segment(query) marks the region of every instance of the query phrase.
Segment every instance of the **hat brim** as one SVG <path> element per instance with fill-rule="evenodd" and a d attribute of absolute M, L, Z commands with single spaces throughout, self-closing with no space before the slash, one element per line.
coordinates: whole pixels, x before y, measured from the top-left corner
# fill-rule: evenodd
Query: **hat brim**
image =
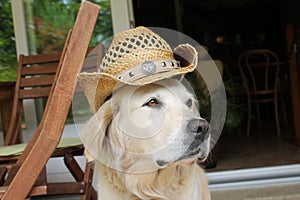
<path fill-rule="evenodd" d="M 169 71 L 155 73 L 150 75 L 144 76 L 136 80 L 132 81 L 121 80 L 117 77 L 113 75 L 107 73 L 95 72 L 85 72 L 79 73 L 77 77 L 78 81 L 81 86 L 93 112 L 95 113 L 112 93 L 118 85 L 136 85 L 136 86 L 149 84 L 155 82 L 165 79 L 168 79 L 180 75 L 184 75 L 195 70 L 198 62 L 198 56 L 197 52 L 194 47 L 188 44 L 182 44 L 174 49 L 173 53 L 175 59 L 181 63 L 181 67 L 179 68 L 170 69 Z"/>

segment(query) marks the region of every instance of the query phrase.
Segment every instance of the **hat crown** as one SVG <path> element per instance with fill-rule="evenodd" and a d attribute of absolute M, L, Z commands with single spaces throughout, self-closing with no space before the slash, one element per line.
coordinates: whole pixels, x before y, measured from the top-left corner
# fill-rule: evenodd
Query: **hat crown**
<path fill-rule="evenodd" d="M 191 72 L 197 67 L 197 52 L 195 48 L 189 44 L 181 44 L 176 46 L 173 51 L 168 43 L 158 35 L 147 28 L 143 27 L 138 27 L 117 34 L 112 41 L 109 48 L 105 54 L 98 67 L 97 72 L 83 72 L 78 75 L 78 80 L 93 111 L 96 112 L 103 104 L 116 88 L 124 85 L 136 85 L 138 86 L 152 83 L 161 80 L 170 78 L 179 75 L 184 75 L 189 72 Z"/>
<path fill-rule="evenodd" d="M 172 50 L 168 43 L 158 35 L 153 32 L 149 29 L 144 27 L 137 27 L 137 28 L 126 30 L 128 31 L 121 32 L 115 36 L 99 67 L 98 70 L 100 72 L 115 75 L 123 71 L 149 60 L 154 60 L 168 58 L 174 59 Z"/>

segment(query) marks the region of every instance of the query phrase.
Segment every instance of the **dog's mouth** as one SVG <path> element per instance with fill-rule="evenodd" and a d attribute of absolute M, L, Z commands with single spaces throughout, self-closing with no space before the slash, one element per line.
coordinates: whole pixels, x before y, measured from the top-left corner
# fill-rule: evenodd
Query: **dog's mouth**
<path fill-rule="evenodd" d="M 208 133 L 204 140 L 196 137 L 187 149 L 183 154 L 173 161 L 159 160 L 156 161 L 156 163 L 159 167 L 163 167 L 167 165 L 172 162 L 173 163 L 193 158 L 200 160 L 205 160 L 208 154 L 209 150 L 210 137 Z"/>
<path fill-rule="evenodd" d="M 209 137 L 207 137 L 203 140 L 204 139 L 199 139 L 195 138 L 195 139 L 188 148 L 183 155 L 179 157 L 176 161 L 184 160 L 185 159 L 189 159 L 194 157 L 199 159 L 202 160 L 206 157 L 208 153 L 208 149 L 207 145 L 209 142 Z"/>
<path fill-rule="evenodd" d="M 159 167 L 162 167 L 166 166 L 169 162 L 162 160 L 157 160 L 156 163 Z"/>

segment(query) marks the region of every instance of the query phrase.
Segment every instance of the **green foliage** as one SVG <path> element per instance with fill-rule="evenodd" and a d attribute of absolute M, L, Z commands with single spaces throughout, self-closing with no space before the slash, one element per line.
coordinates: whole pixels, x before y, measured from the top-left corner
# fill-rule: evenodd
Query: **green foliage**
<path fill-rule="evenodd" d="M 1 26 L 0 33 L 0 55 L 1 53 L 0 60 L 0 81 L 14 81 L 16 78 L 16 74 L 17 60 L 15 44 L 14 32 L 13 25 L 11 9 L 11 5 L 10 1 L 1 1 L 0 4 L 0 28 Z"/>
<path fill-rule="evenodd" d="M 44 53 L 56 51 L 60 51 L 62 49 L 65 39 L 70 28 L 72 28 L 74 22 L 79 8 L 81 0 L 57 0 L 47 1 L 39 0 L 35 0 L 31 3 L 32 5 L 32 11 L 34 26 L 33 26 L 35 35 L 36 35 L 35 45 L 38 53 Z M 103 40 L 113 35 L 112 28 L 112 24 L 110 6 L 110 0 L 94 0 L 94 2 L 101 5 L 101 11 L 99 15 L 98 20 L 95 27 L 93 37 L 91 41 L 91 45 L 96 45 Z"/>
<path fill-rule="evenodd" d="M 34 44 L 32 47 L 37 49 L 31 49 L 31 51 L 35 51 L 38 53 L 48 53 L 62 50 L 68 31 L 73 25 L 80 4 L 79 2 L 69 1 L 55 0 L 47 1 L 39 0 L 35 0 L 29 3 L 30 9 L 27 9 L 27 16 L 32 15 L 33 25 L 35 26 L 29 26 L 30 20 L 27 24 L 29 30 L 28 31 L 29 34 L 34 34 L 33 38 L 35 39 Z"/>
<path fill-rule="evenodd" d="M 110 1 L 108 0 L 94 0 L 92 1 L 101 5 L 101 8 L 100 13 L 98 17 L 91 42 L 91 46 L 94 46 L 98 44 L 102 41 L 112 36 L 113 36 L 113 30 L 112 23 L 111 12 Z"/>

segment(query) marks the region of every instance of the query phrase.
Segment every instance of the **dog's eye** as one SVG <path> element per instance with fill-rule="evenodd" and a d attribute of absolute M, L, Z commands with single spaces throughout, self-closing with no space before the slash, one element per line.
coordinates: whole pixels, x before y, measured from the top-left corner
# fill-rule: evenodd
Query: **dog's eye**
<path fill-rule="evenodd" d="M 151 107 L 159 105 L 159 103 L 157 99 L 156 98 L 152 98 L 150 99 L 144 104 L 143 105 L 143 106 L 147 106 Z"/>
<path fill-rule="evenodd" d="M 190 107 L 188 108 L 192 107 L 193 101 L 192 99 L 188 99 L 186 102 L 187 107 Z"/>

